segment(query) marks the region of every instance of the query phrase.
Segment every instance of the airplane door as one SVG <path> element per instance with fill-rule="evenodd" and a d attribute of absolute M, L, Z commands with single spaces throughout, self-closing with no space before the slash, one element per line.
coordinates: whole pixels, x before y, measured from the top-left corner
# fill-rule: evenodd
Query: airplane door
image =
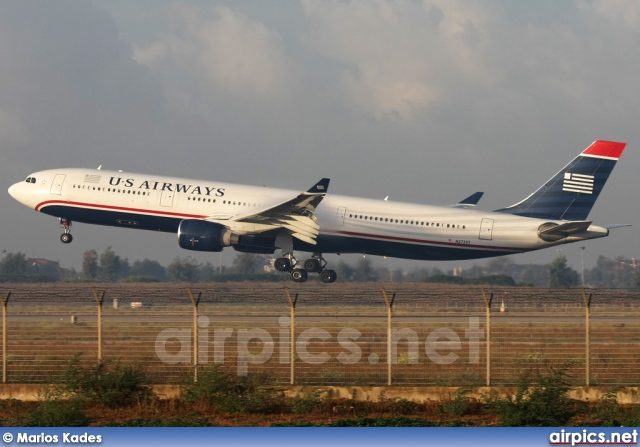
<path fill-rule="evenodd" d="M 346 207 L 338 207 L 336 217 L 336 224 L 342 226 L 344 225 L 344 220 L 346 212 Z"/>
<path fill-rule="evenodd" d="M 480 232 L 479 235 L 479 239 L 484 240 L 492 240 L 492 236 L 494 220 L 495 219 L 483 218 L 481 222 Z"/>
<path fill-rule="evenodd" d="M 51 194 L 57 195 L 61 195 L 62 188 L 66 175 L 62 174 L 57 174 L 55 176 L 51 186 L 50 193 Z"/>
<path fill-rule="evenodd" d="M 163 190 L 161 193 L 160 201 L 160 205 L 163 206 L 168 207 L 172 207 L 173 205 L 174 193 L 173 191 Z"/>

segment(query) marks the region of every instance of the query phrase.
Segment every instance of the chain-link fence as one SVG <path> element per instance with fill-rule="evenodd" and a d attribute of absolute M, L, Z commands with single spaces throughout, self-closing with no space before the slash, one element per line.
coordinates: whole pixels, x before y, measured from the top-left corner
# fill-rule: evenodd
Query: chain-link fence
<path fill-rule="evenodd" d="M 635 385 L 640 383 L 640 292 L 612 290 L 555 290 L 531 288 L 488 288 L 411 283 L 309 284 L 233 283 L 185 285 L 181 284 L 77 284 L 2 285 L 2 363 L 4 383 L 49 383 L 61 380 L 72 359 L 87 367 L 101 361 L 140 366 L 151 383 L 180 383 L 197 380 L 198 371 L 216 364 L 233 374 L 265 373 L 276 384 L 317 385 L 356 385 L 455 386 L 514 385 L 525 371 L 564 367 L 576 385 Z"/>

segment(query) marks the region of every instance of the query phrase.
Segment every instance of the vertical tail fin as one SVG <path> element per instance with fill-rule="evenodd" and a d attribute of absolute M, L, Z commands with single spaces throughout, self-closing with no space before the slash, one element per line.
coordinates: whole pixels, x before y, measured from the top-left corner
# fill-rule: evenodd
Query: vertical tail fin
<path fill-rule="evenodd" d="M 525 199 L 511 206 L 495 211 L 529 217 L 559 220 L 585 220 L 599 195 L 613 168 L 624 150 L 626 143 L 597 140 L 536 191 Z"/>

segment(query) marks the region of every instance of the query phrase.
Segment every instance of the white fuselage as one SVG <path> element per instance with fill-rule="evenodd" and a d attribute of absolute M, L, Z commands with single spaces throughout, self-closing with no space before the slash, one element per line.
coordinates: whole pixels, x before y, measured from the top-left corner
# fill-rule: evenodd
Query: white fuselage
<path fill-rule="evenodd" d="M 584 232 L 550 242 L 542 240 L 538 233 L 541 225 L 550 222 L 559 224 L 564 221 L 531 218 L 500 212 L 487 212 L 459 207 L 440 207 L 327 194 L 314 212 L 320 227 L 316 245 L 293 240 L 293 249 L 321 253 L 357 253 L 413 259 L 432 260 L 471 259 L 531 251 L 564 243 L 606 236 L 609 230 L 592 225 Z M 239 234 L 255 234 L 260 231 L 259 225 L 234 222 L 235 217 L 258 212 L 296 196 L 298 191 L 113 171 L 74 168 L 47 170 L 34 173 L 25 181 L 14 184 L 8 191 L 16 200 L 38 211 L 71 221 L 170 232 L 176 232 L 182 219 L 204 219 L 222 224 Z"/>

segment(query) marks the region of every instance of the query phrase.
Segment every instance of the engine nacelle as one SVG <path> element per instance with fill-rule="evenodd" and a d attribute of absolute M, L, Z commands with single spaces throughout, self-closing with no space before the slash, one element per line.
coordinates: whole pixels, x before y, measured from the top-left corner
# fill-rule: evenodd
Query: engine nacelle
<path fill-rule="evenodd" d="M 190 219 L 182 220 L 178 229 L 179 246 L 184 249 L 197 251 L 220 252 L 226 246 L 237 245 L 240 237 L 224 226 L 219 224 L 202 220 Z"/>

